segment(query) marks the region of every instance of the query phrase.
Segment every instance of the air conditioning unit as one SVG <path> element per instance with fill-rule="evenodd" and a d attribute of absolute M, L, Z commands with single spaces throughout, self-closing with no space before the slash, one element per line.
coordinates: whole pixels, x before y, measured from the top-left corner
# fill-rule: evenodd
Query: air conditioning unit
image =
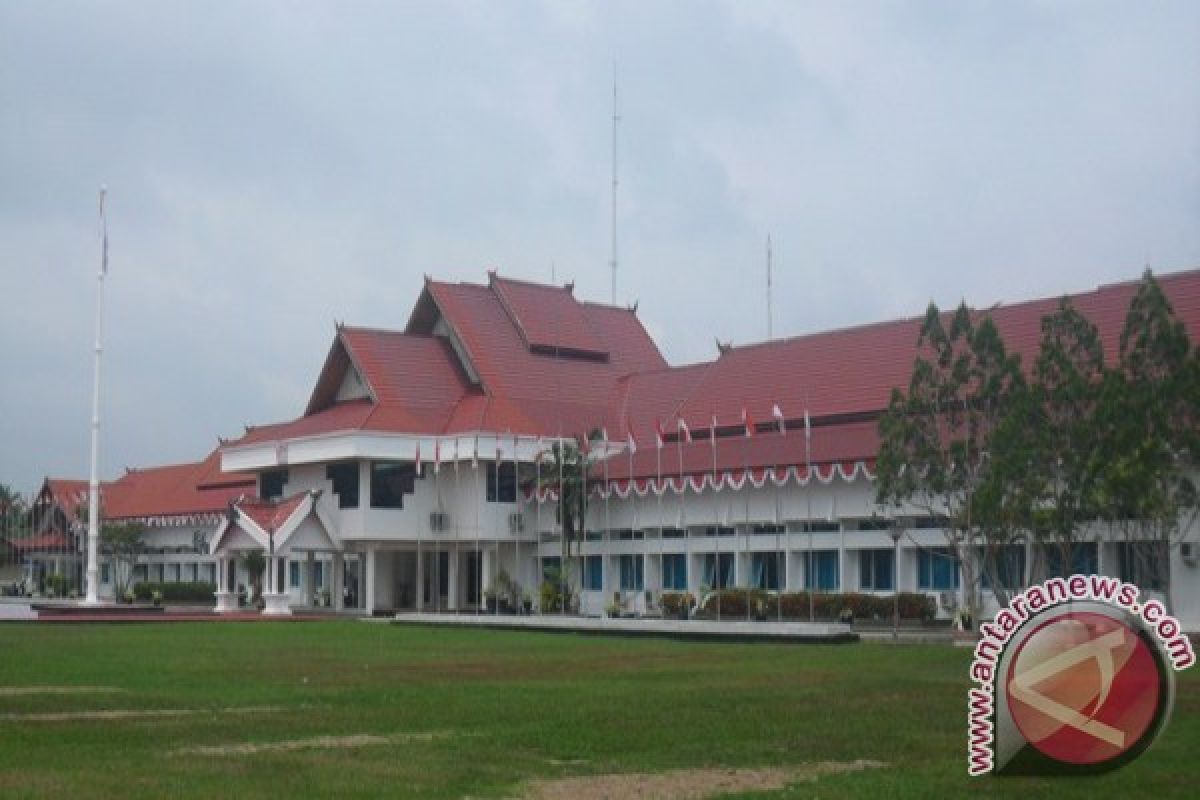
<path fill-rule="evenodd" d="M 449 526 L 449 521 L 448 514 L 440 511 L 430 512 L 430 529 L 434 532 L 445 532 Z"/>
<path fill-rule="evenodd" d="M 1196 545 L 1190 542 L 1185 542 L 1180 544 L 1180 554 L 1183 561 L 1188 567 L 1193 567 L 1197 566 L 1198 556 Z"/>
<path fill-rule="evenodd" d="M 513 512 L 508 515 L 508 522 L 509 532 L 515 534 L 523 532 L 525 528 L 523 515 L 518 512 Z"/>

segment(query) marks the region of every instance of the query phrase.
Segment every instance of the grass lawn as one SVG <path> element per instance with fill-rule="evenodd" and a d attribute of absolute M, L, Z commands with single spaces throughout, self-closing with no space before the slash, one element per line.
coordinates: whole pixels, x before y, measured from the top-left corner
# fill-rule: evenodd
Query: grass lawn
<path fill-rule="evenodd" d="M 968 651 L 940 646 L 719 644 L 510 632 L 436 629 L 334 621 L 309 623 L 81 625 L 0 624 L 0 797 L 145 797 L 357 796 L 520 797 L 525 780 L 578 775 L 714 767 L 793 766 L 807 762 L 873 759 L 890 765 L 741 797 L 1003 797 L 1194 796 L 1200 772 L 1200 669 L 1179 675 L 1177 704 L 1166 734 L 1143 758 L 1121 771 L 1090 780 L 968 779 L 965 773 L 965 700 Z M 230 754 L 195 747 L 291 742 L 319 737 L 351 737 L 352 746 Z M 86 710 L 154 711 L 160 715 L 71 717 Z M 31 686 L 88 686 L 104 691 L 30 693 Z M 30 716 L 69 711 L 62 718 Z"/>

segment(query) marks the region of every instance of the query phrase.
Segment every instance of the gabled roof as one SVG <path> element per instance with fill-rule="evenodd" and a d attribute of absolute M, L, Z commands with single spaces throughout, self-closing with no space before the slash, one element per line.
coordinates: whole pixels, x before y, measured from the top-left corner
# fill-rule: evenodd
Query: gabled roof
<path fill-rule="evenodd" d="M 489 287 L 513 323 L 522 339 L 531 351 L 547 354 L 563 354 L 607 360 L 609 354 L 606 344 L 592 327 L 591 321 L 583 306 L 574 299 L 572 284 L 562 287 L 539 284 L 499 277 L 493 270 L 489 275 Z"/>
<path fill-rule="evenodd" d="M 186 516 L 224 512 L 230 501 L 248 492 L 254 492 L 256 476 L 246 473 L 224 473 L 220 471 L 220 452 L 215 449 L 202 461 L 129 470 L 117 480 L 102 482 L 100 487 L 102 516 L 107 520 Z M 47 478 L 39 496 L 57 504 L 69 518 L 75 518 L 76 508 L 87 506 L 88 482 L 83 480 Z"/>

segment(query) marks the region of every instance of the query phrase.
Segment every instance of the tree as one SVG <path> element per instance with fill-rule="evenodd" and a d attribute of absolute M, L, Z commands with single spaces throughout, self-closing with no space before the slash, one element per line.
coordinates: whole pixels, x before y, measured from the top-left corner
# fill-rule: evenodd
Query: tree
<path fill-rule="evenodd" d="M 101 526 L 100 541 L 102 548 L 111 556 L 113 567 L 113 580 L 117 599 L 123 598 L 132 586 L 132 580 L 136 565 L 144 549 L 143 535 L 146 527 L 138 523 L 106 523 Z"/>
<path fill-rule="evenodd" d="M 995 587 L 995 546 L 1004 541 L 1007 531 L 998 524 L 1000 504 L 985 495 L 990 463 L 986 457 L 992 433 L 1002 418 L 1010 397 L 1023 386 L 1018 357 L 1009 354 L 992 320 L 985 316 L 976 324 L 964 303 L 953 313 L 948 331 L 936 305 L 929 305 L 918 339 L 918 353 L 907 392 L 896 387 L 879 427 L 881 441 L 877 464 L 877 502 L 901 509 L 916 507 L 925 515 L 944 518 L 947 542 L 960 565 L 971 620 L 978 620 L 977 557 L 982 550 L 984 569 L 989 570 Z"/>
<path fill-rule="evenodd" d="M 11 540 L 20 532 L 27 514 L 25 502 L 22 496 L 7 484 L 0 484 L 0 564 L 5 564 L 9 557 Z"/>
<path fill-rule="evenodd" d="M 1039 547 L 1033 552 L 1040 559 L 1052 551 L 1063 571 L 1069 571 L 1082 528 L 1097 514 L 1097 475 L 1103 464 L 1103 452 L 1098 448 L 1094 428 L 1104 375 L 1104 351 L 1097 328 L 1063 297 L 1056 311 L 1041 320 L 1042 336 L 1031 384 L 1015 393 L 991 444 L 991 477 L 1002 517 L 1011 528 L 1027 530 Z M 1045 563 L 1030 564 L 1031 579 L 1045 572 Z"/>
<path fill-rule="evenodd" d="M 1152 274 L 1147 269 L 1132 301 L 1121 333 L 1119 363 L 1106 377 L 1099 410 L 1097 432 L 1105 461 L 1098 485 L 1110 524 L 1124 537 L 1133 572 L 1145 583 L 1161 588 L 1167 607 L 1171 608 L 1170 553 L 1197 515 L 1196 473 L 1200 466 L 1198 392 L 1196 357 L 1187 333 Z"/>
<path fill-rule="evenodd" d="M 539 484 L 543 487 L 549 487 L 558 494 L 558 511 L 562 530 L 559 574 L 550 576 L 551 582 L 558 585 L 558 597 L 553 599 L 565 608 L 570 594 L 570 572 L 569 565 L 572 554 L 572 543 L 576 543 L 576 556 L 581 554 L 586 503 L 585 473 L 590 462 L 580 443 L 572 440 L 560 440 L 552 444 L 548 459 L 539 461 Z"/>
<path fill-rule="evenodd" d="M 261 550 L 252 550 L 243 554 L 241 558 L 242 565 L 250 576 L 251 588 L 251 605 L 258 605 L 262 596 L 262 580 L 267 560 Z"/>

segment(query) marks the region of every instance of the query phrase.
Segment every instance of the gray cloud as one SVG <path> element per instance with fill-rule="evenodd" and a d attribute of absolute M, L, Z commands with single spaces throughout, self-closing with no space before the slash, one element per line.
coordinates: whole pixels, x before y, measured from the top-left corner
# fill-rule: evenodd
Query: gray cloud
<path fill-rule="evenodd" d="M 1147 260 L 1164 271 L 1200 262 L 1200 47 L 1200 7 L 1193 3 L 820 3 L 411 3 L 161 3 L 53 4 L 0 4 L 0 308 L 6 374 L 0 401 L 0 479 L 30 489 L 43 474 L 86 475 L 96 187 L 109 184 L 113 268 L 106 289 L 104 470 L 199 457 L 223 433 L 300 413 L 337 320 L 402 327 L 425 274 L 478 281 L 492 265 L 515 276 L 575 278 L 579 296 L 608 299 L 609 85 L 615 60 L 621 85 L 621 300 L 640 299 L 643 316 L 674 363 L 711 357 L 713 336 L 743 342 L 763 337 L 763 244 L 770 230 L 777 253 L 776 331 L 786 335 L 921 311 L 927 301 L 988 303 L 1083 288 L 1136 275 Z"/>

